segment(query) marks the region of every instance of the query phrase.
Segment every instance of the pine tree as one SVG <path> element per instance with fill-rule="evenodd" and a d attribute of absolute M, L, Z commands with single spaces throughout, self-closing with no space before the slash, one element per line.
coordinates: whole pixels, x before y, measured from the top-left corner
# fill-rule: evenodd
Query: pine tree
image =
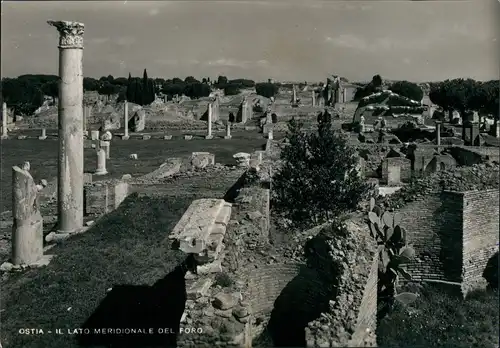
<path fill-rule="evenodd" d="M 134 99 L 133 81 L 132 80 L 131 74 L 129 72 L 128 81 L 126 95 L 126 99 L 131 102 L 135 102 Z"/>
<path fill-rule="evenodd" d="M 140 105 L 146 105 L 150 104 L 149 85 L 149 81 L 146 69 L 145 68 L 143 73 L 142 90 L 142 100 L 141 100 L 143 104 Z"/>

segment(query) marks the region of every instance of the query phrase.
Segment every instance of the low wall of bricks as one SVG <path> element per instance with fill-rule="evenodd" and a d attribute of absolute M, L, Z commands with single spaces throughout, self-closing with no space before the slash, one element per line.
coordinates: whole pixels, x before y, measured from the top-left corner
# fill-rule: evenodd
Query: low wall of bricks
<path fill-rule="evenodd" d="M 475 288 L 486 286 L 486 281 L 483 277 L 483 273 L 489 260 L 499 251 L 499 192 L 497 188 L 492 190 L 478 191 L 470 191 L 462 193 L 463 217 L 463 264 L 462 268 L 463 280 L 463 288 L 465 292 Z"/>

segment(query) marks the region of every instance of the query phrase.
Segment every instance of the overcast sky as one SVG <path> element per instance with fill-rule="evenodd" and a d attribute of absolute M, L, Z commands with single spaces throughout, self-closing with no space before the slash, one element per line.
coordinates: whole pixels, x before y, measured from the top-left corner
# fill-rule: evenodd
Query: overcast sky
<path fill-rule="evenodd" d="M 141 76 L 145 67 L 149 76 L 167 78 L 193 76 L 197 77 L 225 75 L 231 78 L 245 77 L 260 81 L 271 77 L 279 80 L 322 81 L 330 74 L 342 75 L 351 80 L 367 80 L 377 73 L 388 79 L 406 79 L 416 81 L 442 80 L 447 78 L 468 77 L 479 79 L 495 79 L 499 77 L 500 53 L 500 3 L 496 0 L 447 1 L 316 1 L 310 0 L 292 1 L 204 1 L 2 1 L 1 36 L 1 61 L 2 75 L 12 77 L 28 73 L 58 74 L 58 34 L 55 28 L 48 25 L 47 20 L 75 20 L 85 23 L 84 76 L 100 77 L 104 75 L 123 76 Z"/>

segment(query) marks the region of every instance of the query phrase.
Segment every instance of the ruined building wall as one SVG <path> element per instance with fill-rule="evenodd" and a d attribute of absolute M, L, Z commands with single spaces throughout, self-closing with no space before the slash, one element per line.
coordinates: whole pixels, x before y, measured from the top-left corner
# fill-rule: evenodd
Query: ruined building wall
<path fill-rule="evenodd" d="M 499 233 L 499 193 L 498 189 L 482 191 L 468 191 L 463 194 L 463 279 L 465 288 L 474 288 L 476 285 L 481 286 L 484 281 L 482 277 L 483 272 L 490 258 L 498 251 Z"/>

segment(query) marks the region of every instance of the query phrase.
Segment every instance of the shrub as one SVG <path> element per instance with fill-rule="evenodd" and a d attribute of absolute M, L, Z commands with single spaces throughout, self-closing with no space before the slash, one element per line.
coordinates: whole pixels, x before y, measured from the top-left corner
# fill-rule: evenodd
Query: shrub
<path fill-rule="evenodd" d="M 218 285 L 222 287 L 229 287 L 233 285 L 234 283 L 233 279 L 226 273 L 218 273 L 215 278 L 215 285 Z"/>
<path fill-rule="evenodd" d="M 273 179 L 273 193 L 272 206 L 274 210 L 294 226 L 300 228 L 307 228 L 331 220 L 334 216 L 356 209 L 360 201 L 366 198 L 370 190 L 370 184 L 365 183 L 356 170 L 357 158 L 355 149 L 348 145 L 346 137 L 332 130 L 331 122 L 321 122 L 317 132 L 306 134 L 303 130 L 303 124 L 293 119 L 288 123 L 288 135 L 289 145 L 284 147 L 280 156 L 283 164 L 276 174 Z"/>
<path fill-rule="evenodd" d="M 276 85 L 272 83 L 257 83 L 255 86 L 256 92 L 257 94 L 268 98 L 272 97 L 276 95 L 279 89 L 280 88 Z"/>
<path fill-rule="evenodd" d="M 392 84 L 389 88 L 392 92 L 416 101 L 421 101 L 423 97 L 423 91 L 417 84 L 407 81 L 399 81 Z"/>

